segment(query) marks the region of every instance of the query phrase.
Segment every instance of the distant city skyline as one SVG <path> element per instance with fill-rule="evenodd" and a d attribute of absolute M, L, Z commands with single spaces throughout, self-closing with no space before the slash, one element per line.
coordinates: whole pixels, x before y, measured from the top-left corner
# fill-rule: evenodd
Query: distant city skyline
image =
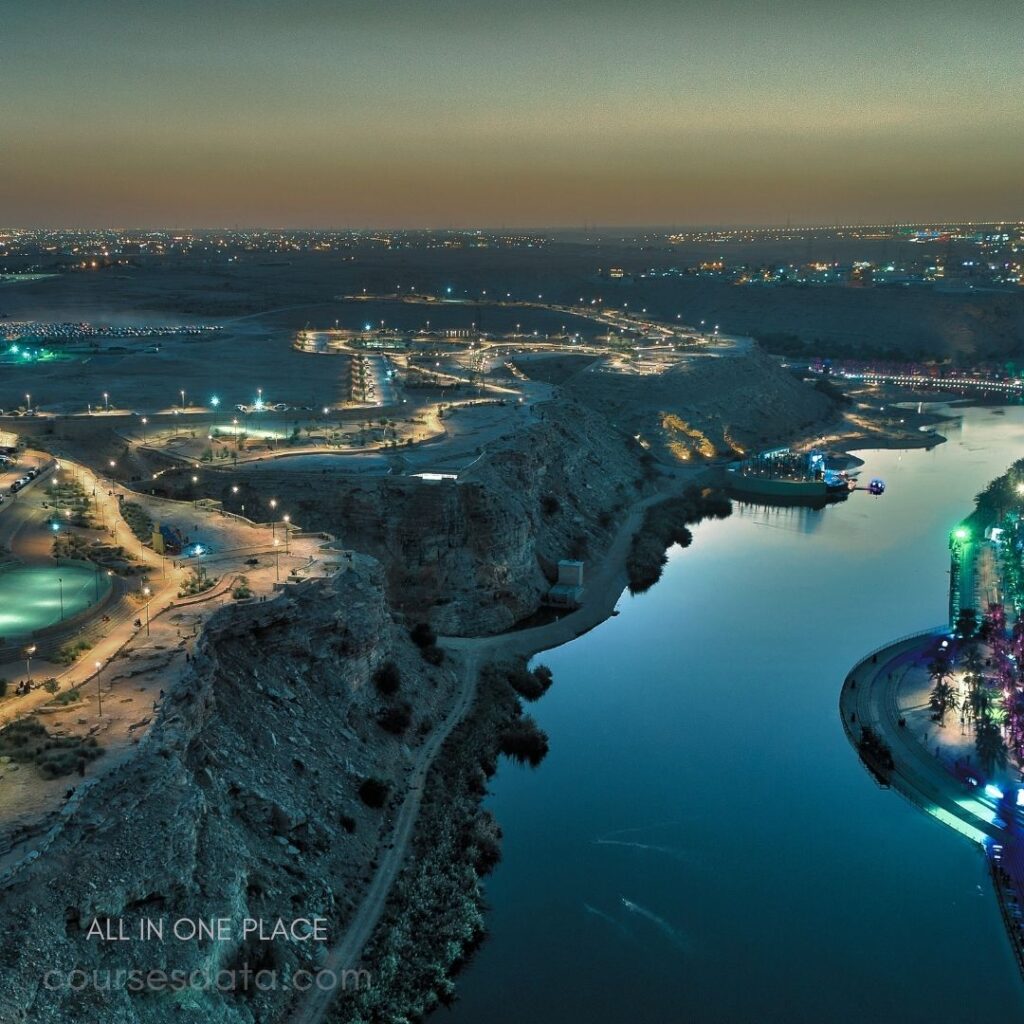
<path fill-rule="evenodd" d="M 304 2 L 180 0 L 157 6 L 114 0 L 85 4 L 54 0 L 5 11 L 0 224 L 9 227 L 300 228 L 510 228 L 879 224 L 1015 220 L 1023 217 L 1024 125 L 1019 98 L 1024 7 L 1013 0 L 906 0 L 902 3 L 726 0 L 713 4 L 658 0 L 637 9 L 607 0 L 508 4 L 490 0 Z"/>

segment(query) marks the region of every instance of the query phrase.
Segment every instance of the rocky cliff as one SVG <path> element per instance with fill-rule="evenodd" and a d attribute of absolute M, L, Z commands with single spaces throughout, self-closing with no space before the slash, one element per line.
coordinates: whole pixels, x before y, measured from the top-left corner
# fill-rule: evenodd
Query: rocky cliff
<path fill-rule="evenodd" d="M 344 926 L 368 880 L 392 803 L 375 810 L 359 793 L 368 777 L 396 790 L 414 750 L 442 716 L 452 693 L 452 675 L 444 668 L 430 668 L 389 615 L 381 569 L 371 559 L 359 559 L 343 575 L 304 586 L 274 601 L 227 609 L 215 616 L 193 655 L 193 672 L 167 697 L 135 758 L 82 791 L 44 856 L 31 861 L 6 880 L 0 894 L 0 912 L 6 925 L 0 944 L 0 1020 L 44 1023 L 91 1019 L 110 1024 L 154 1024 L 181 1019 L 229 1024 L 277 1020 L 290 999 L 286 981 L 298 967 L 314 970 L 325 944 L 300 937 L 266 942 L 239 936 L 243 919 L 326 918 L 331 941 Z M 196 989 L 133 992 L 127 972 L 197 972 L 206 979 L 234 971 L 234 992 Z M 171 933 L 174 920 L 206 921 L 226 917 L 232 937 L 222 941 L 177 940 Z M 238 978 L 245 969 L 275 971 L 276 983 L 266 990 L 238 991 Z M 133 940 L 105 941 L 89 934 L 95 919 L 113 919 Z M 163 922 L 164 940 L 139 941 L 138 927 L 143 922 Z M 398 691 L 385 695 L 373 676 L 386 661 Z M 385 727 L 380 724 L 396 706 L 402 712 Z"/>
<path fill-rule="evenodd" d="M 473 468 L 456 481 L 425 482 L 415 478 L 395 476 L 368 479 L 334 473 L 268 469 L 247 479 L 239 494 L 223 494 L 252 510 L 275 494 L 288 493 L 294 519 L 307 529 L 331 531 L 347 546 L 371 553 L 388 567 L 388 594 L 393 606 L 413 620 L 426 617 L 444 635 L 474 635 L 505 630 L 533 612 L 556 577 L 559 559 L 598 557 L 623 510 L 646 485 L 650 469 L 642 449 L 590 408 L 567 398 L 542 405 L 537 421 L 490 446 Z"/>

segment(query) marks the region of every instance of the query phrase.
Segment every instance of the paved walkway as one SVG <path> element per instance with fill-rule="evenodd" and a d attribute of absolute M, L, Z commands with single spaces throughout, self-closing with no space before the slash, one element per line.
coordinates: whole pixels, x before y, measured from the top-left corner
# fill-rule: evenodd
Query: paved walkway
<path fill-rule="evenodd" d="M 62 706 L 42 687 L 21 696 L 10 694 L 0 702 L 0 726 L 30 714 L 40 715 L 49 731 L 62 736 L 94 736 L 106 752 L 87 768 L 90 779 L 104 775 L 126 759 L 147 730 L 160 700 L 188 670 L 193 644 L 203 625 L 219 608 L 236 603 L 233 593 L 238 576 L 245 575 L 254 600 L 267 600 L 296 573 L 321 576 L 329 570 L 321 564 L 323 538 L 291 536 L 286 547 L 270 525 L 260 525 L 184 503 L 135 495 L 79 466 L 64 462 L 62 472 L 73 472 L 96 500 L 97 514 L 105 517 L 110 536 L 132 537 L 131 550 L 151 574 L 135 576 L 138 588 L 134 606 L 111 621 L 105 634 L 78 661 L 67 667 L 35 659 L 31 667 L 34 679 L 56 677 L 61 691 L 80 690 L 81 698 Z M 12 864 L 50 822 L 78 777 L 46 780 L 30 765 L 0 764 L 0 871 Z M 119 491 L 143 506 L 154 519 L 171 515 L 178 521 L 189 520 L 204 538 L 215 537 L 218 543 L 209 569 L 218 582 L 210 589 L 192 597 L 177 596 L 191 569 L 136 542 L 120 512 Z M 17 547 L 32 543 L 32 528 L 41 511 L 45 526 L 44 488 L 25 494 L 14 528 L 8 527 Z M 21 660 L 0 668 L 0 677 L 21 678 L 27 665 Z M 245 564 L 255 550 L 261 553 L 255 566 Z"/>
<path fill-rule="evenodd" d="M 921 673 L 927 674 L 927 665 L 948 629 L 943 627 L 900 640 L 861 661 L 848 676 L 841 693 L 840 708 L 843 725 L 855 746 L 867 724 L 889 747 L 895 767 L 883 774 L 890 785 L 924 811 L 982 847 L 989 861 L 995 890 L 1017 961 L 1024 974 L 1024 846 L 1021 839 L 1024 820 L 1012 789 L 1000 781 L 1006 800 L 985 790 L 986 779 L 979 770 L 969 768 L 963 758 L 974 756 L 968 745 L 955 736 L 956 724 L 940 729 L 937 723 L 929 723 L 927 709 L 922 707 Z M 966 780 L 969 776 L 977 780 L 975 786 Z M 922 722 L 927 738 L 922 740 Z"/>
<path fill-rule="evenodd" d="M 896 767 L 889 777 L 890 784 L 924 810 L 979 844 L 984 843 L 986 837 L 1000 838 L 1004 831 L 994 824 L 995 804 L 964 783 L 952 772 L 950 762 L 932 747 L 924 745 L 917 729 L 900 726 L 910 710 L 900 700 L 901 688 L 908 674 L 927 665 L 940 639 L 949 636 L 947 627 L 938 627 L 923 634 L 901 640 L 860 662 L 848 676 L 841 693 L 840 709 L 844 726 L 853 743 L 859 741 L 863 727 L 868 724 L 890 748 Z"/>

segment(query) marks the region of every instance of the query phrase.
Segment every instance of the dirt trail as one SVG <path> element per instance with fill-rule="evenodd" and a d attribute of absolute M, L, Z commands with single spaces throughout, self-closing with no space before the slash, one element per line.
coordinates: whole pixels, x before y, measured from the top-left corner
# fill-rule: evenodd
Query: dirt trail
<path fill-rule="evenodd" d="M 340 981 L 344 972 L 357 969 L 363 951 L 383 913 L 390 890 L 404 862 L 414 831 L 427 775 L 447 738 L 472 706 L 480 667 L 488 661 L 515 656 L 527 656 L 564 644 L 595 627 L 609 617 L 627 584 L 625 561 L 634 535 L 641 525 L 647 508 L 669 495 L 659 492 L 636 504 L 622 524 L 605 556 L 587 582 L 583 607 L 551 623 L 511 633 L 479 638 L 442 638 L 439 642 L 457 661 L 460 680 L 456 702 L 439 729 L 423 747 L 408 778 L 407 790 L 394 822 L 393 831 L 369 887 L 344 936 L 330 950 L 321 969 L 332 972 Z M 324 1021 L 338 991 L 312 990 L 292 1012 L 289 1024 L 319 1024 Z"/>

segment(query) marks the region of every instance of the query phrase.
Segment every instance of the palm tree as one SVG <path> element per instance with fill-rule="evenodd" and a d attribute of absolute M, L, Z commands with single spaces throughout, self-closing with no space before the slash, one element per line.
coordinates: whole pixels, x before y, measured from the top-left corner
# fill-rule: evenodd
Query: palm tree
<path fill-rule="evenodd" d="M 933 719 L 943 725 L 946 712 L 956 706 L 956 700 L 954 692 L 950 684 L 940 677 L 936 681 L 929 698 L 929 703 L 933 713 Z"/>
<path fill-rule="evenodd" d="M 986 772 L 992 772 L 995 768 L 1004 766 L 1006 759 L 1006 748 L 999 726 L 987 714 L 978 721 L 976 732 L 976 749 L 981 765 Z"/>
<path fill-rule="evenodd" d="M 948 653 L 944 651 L 938 651 L 927 666 L 927 670 L 930 676 L 936 680 L 948 677 L 951 674 L 952 668 Z"/>
<path fill-rule="evenodd" d="M 981 675 L 974 675 L 968 678 L 969 688 L 967 699 L 970 707 L 971 715 L 978 724 L 979 728 L 982 721 L 988 718 L 991 710 L 992 700 L 992 694 Z"/>
<path fill-rule="evenodd" d="M 971 643 L 965 647 L 962 662 L 965 673 L 973 675 L 980 674 L 984 666 L 977 644 Z"/>

